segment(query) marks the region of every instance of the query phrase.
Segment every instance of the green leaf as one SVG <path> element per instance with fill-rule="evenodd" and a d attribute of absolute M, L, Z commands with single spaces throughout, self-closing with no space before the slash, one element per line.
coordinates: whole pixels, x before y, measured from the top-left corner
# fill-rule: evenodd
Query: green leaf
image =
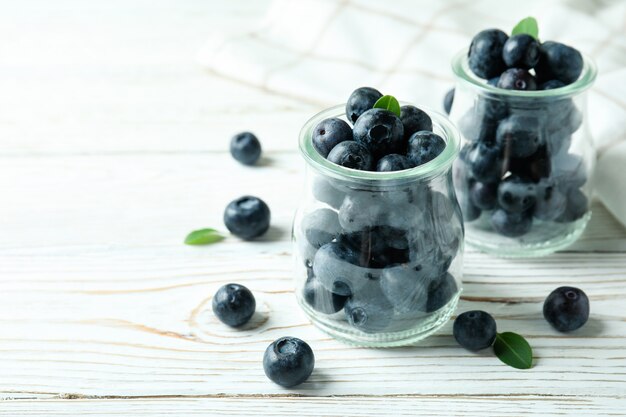
<path fill-rule="evenodd" d="M 526 17 L 519 22 L 513 29 L 511 33 L 511 36 L 519 34 L 527 34 L 533 37 L 538 40 L 538 25 L 537 20 L 533 17 Z"/>
<path fill-rule="evenodd" d="M 502 362 L 512 367 L 519 369 L 528 369 L 532 367 L 532 351 L 531 347 L 525 339 L 521 335 L 511 332 L 506 332 L 502 333 L 497 333 L 493 347 L 494 353 Z"/>
<path fill-rule="evenodd" d="M 202 229 L 193 231 L 189 233 L 185 239 L 184 243 L 188 245 L 206 245 L 215 243 L 220 241 L 225 238 L 216 230 L 211 228 Z"/>
<path fill-rule="evenodd" d="M 399 101 L 394 97 L 390 95 L 385 95 L 377 100 L 373 107 L 376 108 L 381 108 L 395 113 L 399 118 L 401 113 Z"/>

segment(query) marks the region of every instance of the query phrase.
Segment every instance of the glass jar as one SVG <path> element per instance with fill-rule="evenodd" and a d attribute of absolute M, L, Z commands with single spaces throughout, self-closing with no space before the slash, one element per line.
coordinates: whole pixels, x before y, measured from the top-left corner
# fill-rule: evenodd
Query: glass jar
<path fill-rule="evenodd" d="M 434 131 L 447 141 L 444 151 L 432 161 L 411 169 L 393 172 L 375 172 L 350 169 L 331 163 L 316 152 L 311 141 L 313 129 L 321 120 L 332 117 L 343 117 L 344 106 L 336 106 L 318 114 L 307 122 L 300 132 L 300 150 L 306 162 L 305 195 L 295 216 L 292 234 L 294 250 L 296 296 L 299 304 L 315 325 L 335 338 L 352 344 L 375 347 L 407 345 L 423 339 L 444 325 L 455 310 L 461 290 L 463 239 L 462 215 L 456 198 L 452 180 L 452 163 L 458 154 L 459 133 L 446 117 L 430 111 Z"/>
<path fill-rule="evenodd" d="M 462 135 L 462 143 L 459 157 L 454 165 L 454 180 L 458 199 L 463 211 L 467 243 L 483 251 L 506 257 L 517 257 L 545 255 L 568 246 L 581 235 L 590 218 L 591 177 L 595 160 L 595 153 L 586 115 L 586 92 L 595 80 L 597 70 L 589 57 L 584 57 L 584 68 L 578 81 L 559 89 L 532 91 L 503 90 L 489 84 L 475 75 L 469 70 L 466 49 L 453 58 L 452 67 L 456 78 L 455 95 L 450 117 L 457 125 Z"/>

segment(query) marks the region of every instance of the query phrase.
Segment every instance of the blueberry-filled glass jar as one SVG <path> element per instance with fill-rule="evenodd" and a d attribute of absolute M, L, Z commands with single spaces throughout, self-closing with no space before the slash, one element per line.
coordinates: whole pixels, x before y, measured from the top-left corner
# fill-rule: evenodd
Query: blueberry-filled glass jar
<path fill-rule="evenodd" d="M 591 180 L 595 158 L 595 154 L 586 114 L 586 92 L 596 78 L 596 67 L 589 58 L 585 56 L 582 73 L 576 81 L 561 88 L 532 91 L 506 90 L 494 86 L 477 77 L 469 68 L 466 49 L 453 58 L 452 66 L 456 79 L 455 94 L 450 116 L 461 132 L 462 140 L 460 155 L 454 165 L 454 182 L 464 217 L 467 243 L 483 251 L 506 257 L 522 257 L 546 255 L 570 245 L 581 235 L 590 218 Z"/>
<path fill-rule="evenodd" d="M 294 272 L 297 301 L 316 326 L 339 340 L 356 345 L 378 347 L 407 345 L 423 339 L 444 325 L 455 310 L 461 290 L 463 239 L 462 213 L 456 199 L 452 178 L 452 164 L 459 151 L 459 134 L 446 117 L 434 112 L 428 112 L 433 122 L 433 131 L 445 140 L 446 146 L 442 153 L 430 162 L 411 169 L 389 172 L 360 171 L 336 165 L 317 153 L 311 142 L 313 128 L 323 119 L 343 116 L 345 105 L 340 105 L 321 112 L 306 123 L 300 134 L 300 150 L 306 162 L 306 181 L 303 198 L 293 223 Z"/>

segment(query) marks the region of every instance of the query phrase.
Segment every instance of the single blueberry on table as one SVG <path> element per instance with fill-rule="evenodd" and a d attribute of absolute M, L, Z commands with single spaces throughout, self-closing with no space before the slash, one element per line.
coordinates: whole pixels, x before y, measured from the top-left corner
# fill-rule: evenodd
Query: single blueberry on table
<path fill-rule="evenodd" d="M 373 159 L 368 149 L 363 145 L 354 141 L 344 141 L 335 146 L 328 155 L 327 159 L 331 162 L 347 168 L 369 171 L 373 166 Z"/>
<path fill-rule="evenodd" d="M 503 49 L 505 43 L 509 37 L 503 31 L 496 29 L 488 29 L 482 31 L 475 35 L 471 43 L 468 53 L 468 63 L 471 70 L 479 77 L 485 79 L 489 79 L 499 75 L 506 69 L 506 65 L 502 57 Z"/>
<path fill-rule="evenodd" d="M 445 306 L 454 296 L 458 292 L 458 287 L 454 278 L 450 273 L 446 273 L 429 284 L 428 299 L 426 307 L 426 312 L 434 312 Z"/>
<path fill-rule="evenodd" d="M 307 241 L 313 246 L 318 248 L 327 243 L 329 243 L 339 235 L 342 230 L 338 218 L 338 214 L 334 210 L 326 208 L 322 208 L 314 211 L 305 216 L 302 221 L 302 228 Z"/>
<path fill-rule="evenodd" d="M 533 182 L 529 182 L 519 177 L 511 176 L 501 182 L 498 187 L 498 202 L 501 208 L 510 213 L 517 213 L 525 211 L 533 207 L 536 201 L 536 186 Z"/>
<path fill-rule="evenodd" d="M 519 237 L 529 232 L 532 226 L 532 216 L 527 212 L 508 212 L 502 209 L 496 209 L 491 216 L 491 223 L 495 231 L 504 236 L 511 237 Z"/>
<path fill-rule="evenodd" d="M 559 80 L 550 80 L 541 84 L 540 87 L 541 90 L 549 90 L 564 87 L 566 84 Z"/>
<path fill-rule="evenodd" d="M 443 107 L 445 112 L 449 115 L 454 101 L 455 91 L 454 87 L 445 94 L 443 102 Z"/>
<path fill-rule="evenodd" d="M 315 362 L 314 353 L 308 344 L 300 339 L 293 337 L 281 337 L 270 344 L 265 351 L 263 359 L 263 366 L 265 374 L 270 380 L 279 385 L 289 388 L 300 384 L 307 380 L 314 368 Z"/>
<path fill-rule="evenodd" d="M 493 317 L 489 314 L 483 311 L 477 310 L 473 310 L 462 313 L 455 319 L 453 327 L 453 334 L 457 342 L 466 349 L 473 351 L 484 349 L 492 345 L 496 337 L 496 323 Z"/>
<path fill-rule="evenodd" d="M 366 111 L 372 109 L 377 100 L 381 98 L 382 94 L 376 89 L 368 87 L 362 87 L 355 90 L 350 96 L 346 105 L 346 117 L 354 124 L 361 115 Z"/>
<path fill-rule="evenodd" d="M 501 74 L 497 87 L 504 89 L 513 90 L 532 91 L 537 89 L 537 82 L 534 76 L 524 69 L 516 68 L 510 68 Z"/>
<path fill-rule="evenodd" d="M 402 122 L 404 130 L 404 136 L 406 141 L 407 139 L 416 132 L 421 131 L 432 131 L 433 127 L 432 121 L 429 115 L 422 110 L 414 106 L 409 105 L 401 106 L 401 112 L 400 119 Z"/>
<path fill-rule="evenodd" d="M 551 292 L 544 302 L 543 311 L 544 317 L 552 327 L 561 332 L 566 332 L 573 331 L 583 326 L 589 318 L 590 306 L 588 296 L 581 290 L 574 287 L 563 286 L 558 288 Z"/>
<path fill-rule="evenodd" d="M 232 201 L 227 206 L 223 215 L 224 222 L 229 231 L 240 238 L 246 240 L 250 240 L 262 235 L 269 229 L 270 223 L 270 209 L 264 201 L 254 196 L 244 196 Z"/>
<path fill-rule="evenodd" d="M 304 286 L 303 293 L 304 300 L 315 310 L 324 314 L 334 314 L 342 309 L 347 299 L 347 297 L 332 292 L 326 289 L 316 277 L 311 273 Z"/>
<path fill-rule="evenodd" d="M 254 165 L 260 157 L 262 151 L 260 142 L 254 134 L 250 132 L 242 132 L 232 137 L 230 144 L 230 152 L 234 159 L 245 165 Z"/>
<path fill-rule="evenodd" d="M 354 141 L 368 148 L 374 158 L 379 158 L 391 153 L 404 153 L 406 146 L 406 142 L 404 139 L 404 128 L 401 120 L 393 113 L 387 110 L 378 108 L 374 108 L 363 113 L 354 124 L 353 135 Z"/>
<path fill-rule="evenodd" d="M 381 172 L 385 172 L 398 171 L 412 168 L 415 166 L 411 160 L 407 157 L 403 155 L 395 154 L 388 154 L 380 159 L 377 164 L 377 171 Z"/>
<path fill-rule="evenodd" d="M 407 155 L 416 166 L 424 164 L 436 158 L 440 154 L 442 153 L 446 146 L 446 141 L 438 135 L 432 132 L 426 131 L 420 131 L 415 133 L 409 138 Z"/>
<path fill-rule="evenodd" d="M 527 34 L 519 34 L 510 37 L 505 43 L 503 49 L 503 60 L 508 67 L 513 68 L 531 69 L 536 65 L 539 59 L 540 51 L 539 43 L 531 36 Z"/>
<path fill-rule="evenodd" d="M 230 283 L 223 286 L 214 294 L 212 301 L 212 309 L 216 317 L 225 324 L 232 327 L 238 327 L 243 325 L 248 322 L 255 312 L 256 305 L 255 298 L 247 287 L 237 284 Z"/>
<path fill-rule="evenodd" d="M 467 156 L 467 161 L 472 177 L 479 181 L 488 182 L 496 182 L 500 180 L 503 174 L 503 169 L 502 150 L 500 146 L 495 142 L 486 142 L 474 143 Z"/>
<path fill-rule="evenodd" d="M 541 45 L 539 62 L 535 67 L 537 77 L 542 81 L 547 81 L 555 79 L 560 81 L 567 85 L 572 83 L 578 79 L 583 69 L 583 58 L 579 51 L 574 48 L 558 42 L 547 41 Z"/>
<path fill-rule="evenodd" d="M 329 118 L 321 121 L 314 129 L 312 135 L 312 143 L 317 152 L 321 155 L 326 158 L 332 149 L 340 142 L 352 140 L 352 129 L 345 121 L 338 118 Z"/>
<path fill-rule="evenodd" d="M 539 122 L 537 118 L 514 114 L 499 123 L 496 133 L 496 140 L 504 150 L 505 155 L 517 158 L 522 158 L 527 157 L 535 153 L 543 141 L 539 131 Z"/>
<path fill-rule="evenodd" d="M 472 203 L 481 210 L 490 210 L 494 209 L 497 203 L 498 184 L 497 182 L 489 183 L 476 181 L 469 189 L 469 195 Z"/>

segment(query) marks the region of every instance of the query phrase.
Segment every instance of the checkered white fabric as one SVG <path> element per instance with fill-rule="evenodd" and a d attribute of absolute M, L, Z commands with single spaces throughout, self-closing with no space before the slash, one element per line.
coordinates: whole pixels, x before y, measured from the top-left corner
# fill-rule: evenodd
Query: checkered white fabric
<path fill-rule="evenodd" d="M 541 39 L 552 39 L 573 45 L 594 58 L 599 68 L 599 77 L 589 96 L 589 121 L 599 154 L 596 182 L 598 195 L 606 205 L 626 225 L 626 66 L 626 1 L 576 0 L 527 0 L 520 2 L 503 2 L 499 0 L 396 0 L 389 2 L 373 0 L 274 0 L 265 19 L 249 33 L 215 34 L 198 54 L 199 61 L 215 75 L 323 107 L 342 101 L 358 86 L 371 85 L 402 100 L 420 103 L 431 108 L 441 108 L 442 95 L 454 84 L 449 62 L 455 53 L 468 45 L 474 34 L 487 27 L 498 27 L 508 32 L 518 20 L 529 15 L 538 18 Z"/>

